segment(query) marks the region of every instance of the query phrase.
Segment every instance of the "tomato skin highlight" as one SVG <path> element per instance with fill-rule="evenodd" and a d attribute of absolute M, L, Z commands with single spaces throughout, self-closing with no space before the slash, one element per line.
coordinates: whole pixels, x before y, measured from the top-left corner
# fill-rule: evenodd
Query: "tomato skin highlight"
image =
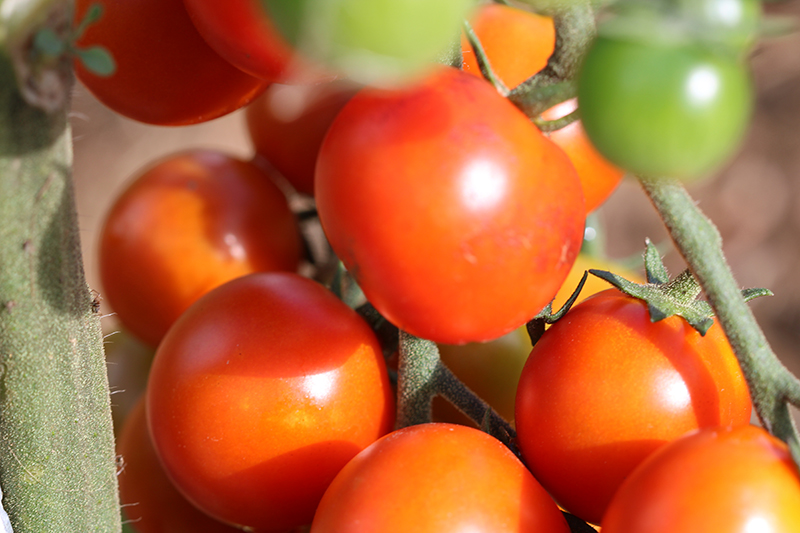
<path fill-rule="evenodd" d="M 320 284 L 292 273 L 260 273 L 233 280 L 202 297 L 175 324 L 157 350 L 148 384 L 147 407 L 150 430 L 157 453 L 171 479 L 188 500 L 221 521 L 266 531 L 281 531 L 310 523 L 320 498 L 335 475 L 357 453 L 393 428 L 394 401 L 379 343 L 365 321 Z"/>
<path fill-rule="evenodd" d="M 421 533 L 491 532 L 495 533 L 530 532 L 568 533 L 569 529 L 563 516 L 552 500 L 516 457 L 496 439 L 475 429 L 451 424 L 423 424 L 398 430 L 381 439 L 354 458 L 339 474 L 326 492 L 315 516 L 310 533 L 396 533 L 413 531 Z"/>
<path fill-rule="evenodd" d="M 214 151 L 197 150 L 172 155 L 158 162 L 134 178 L 109 211 L 102 229 L 98 253 L 103 294 L 121 320 L 134 335 L 153 346 L 157 345 L 172 323 L 202 294 L 230 279 L 257 271 L 296 270 L 302 254 L 302 244 L 298 224 L 284 195 L 263 171 L 254 165 Z"/>
<path fill-rule="evenodd" d="M 670 533 L 674 532 L 697 533 L 710 531 L 731 532 L 779 532 L 800 531 L 800 477 L 785 444 L 758 427 L 745 426 L 733 429 L 707 428 L 686 436 L 662 448 L 633 472 L 616 494 L 602 523 L 602 533 Z"/>
<path fill-rule="evenodd" d="M 110 77 L 101 77 L 89 71 L 77 59 L 74 64 L 77 78 L 102 102 L 114 111 L 137 121 L 158 125 L 184 125 L 204 122 L 227 114 L 243 106 L 257 96 L 266 86 L 266 82 L 248 75 L 234 67 L 214 52 L 199 35 L 188 16 L 181 0 L 76 0 L 76 21 L 81 21 L 90 5 L 97 3 L 103 7 L 103 15 L 97 22 L 89 26 L 77 43 L 82 48 L 97 45 L 105 47 L 115 59 L 117 69 Z"/>
<path fill-rule="evenodd" d="M 644 302 L 624 295 L 616 289 L 609 289 L 578 304 L 561 320 L 548 329 L 532 351 L 523 371 L 518 388 L 515 419 L 520 449 L 532 473 L 565 509 L 589 522 L 599 523 L 614 492 L 635 467 L 662 445 L 698 427 L 747 425 L 750 419 L 751 403 L 747 386 L 737 361 L 719 325 L 715 323 L 703 338 L 677 315 L 652 324 Z"/>
<path fill-rule="evenodd" d="M 374 306 L 395 325 L 419 337 L 450 344 L 495 339 L 524 323 L 548 303 L 566 276 L 580 248 L 584 222 L 584 202 L 576 172 L 563 151 L 546 139 L 519 110 L 484 82 L 455 69 L 442 67 L 436 75 L 409 89 L 392 91 L 363 89 L 344 107 L 324 139 L 317 164 L 315 185 L 320 220 L 332 246 Z"/>

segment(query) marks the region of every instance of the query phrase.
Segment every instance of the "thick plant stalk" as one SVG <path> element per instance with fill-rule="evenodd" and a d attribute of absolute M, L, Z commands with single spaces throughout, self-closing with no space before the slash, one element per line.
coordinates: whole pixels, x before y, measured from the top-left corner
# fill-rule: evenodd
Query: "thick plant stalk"
<path fill-rule="evenodd" d="M 0 205 L 0 414 L 0 489 L 15 533 L 111 533 L 121 531 L 110 405 L 99 318 L 84 276 L 71 176 L 71 143 L 66 114 L 72 79 L 69 59 L 52 58 L 51 65 L 30 64 L 32 35 L 42 27 L 69 28 L 70 6 L 65 2 L 31 0 L 10 5 L 0 1 Z"/>
<path fill-rule="evenodd" d="M 673 240 L 700 284 L 729 340 L 747 379 L 756 412 L 765 428 L 788 444 L 795 462 L 800 466 L 800 439 L 789 412 L 789 403 L 800 406 L 800 382 L 780 363 L 746 303 L 723 255 L 721 238 L 715 226 L 699 209 L 679 181 L 661 178 L 650 179 L 640 178 L 643 188 L 659 213 Z"/>

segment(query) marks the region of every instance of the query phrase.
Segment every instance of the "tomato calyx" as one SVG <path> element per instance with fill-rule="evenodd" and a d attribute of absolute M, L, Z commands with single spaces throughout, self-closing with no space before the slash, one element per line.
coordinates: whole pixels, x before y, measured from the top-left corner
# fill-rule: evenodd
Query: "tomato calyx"
<path fill-rule="evenodd" d="M 607 271 L 592 269 L 588 272 L 602 278 L 627 295 L 642 300 L 647 304 L 651 322 L 656 322 L 675 315 L 681 316 L 696 330 L 704 336 L 713 323 L 713 310 L 707 301 L 697 299 L 701 291 L 701 287 L 688 268 L 671 280 L 656 246 L 648 238 L 644 256 L 645 269 L 648 283 L 644 284 L 633 283 L 618 275 Z M 746 302 L 760 296 L 767 296 L 773 294 L 770 290 L 763 288 L 742 289 L 742 295 Z"/>
<path fill-rule="evenodd" d="M 585 271 L 576 288 L 563 304 L 557 311 L 553 312 L 552 307 L 552 301 L 535 316 L 531 320 L 526 323 L 526 328 L 532 344 L 534 347 L 544 333 L 546 325 L 552 325 L 562 318 L 576 302 L 587 280 L 589 271 Z"/>

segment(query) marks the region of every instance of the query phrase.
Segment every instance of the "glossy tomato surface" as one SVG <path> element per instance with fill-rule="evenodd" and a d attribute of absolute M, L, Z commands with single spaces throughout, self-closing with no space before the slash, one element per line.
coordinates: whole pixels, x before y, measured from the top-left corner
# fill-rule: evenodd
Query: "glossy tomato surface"
<path fill-rule="evenodd" d="M 205 295 L 178 320 L 158 349 L 148 384 L 147 405 L 149 425 L 155 448 L 170 478 L 187 498 L 204 511 L 227 523 L 277 532 L 310 523 L 322 494 L 341 468 L 361 450 L 392 429 L 394 414 L 393 392 L 389 384 L 380 345 L 365 321 L 318 283 L 291 273 L 260 273 L 234 280 Z"/>
<path fill-rule="evenodd" d="M 119 318 L 132 333 L 155 347 L 170 326 L 189 305 L 206 292 L 228 280 L 256 271 L 296 270 L 302 253 L 302 244 L 298 226 L 284 195 L 263 171 L 254 165 L 214 151 L 191 151 L 170 156 L 144 171 L 131 182 L 109 211 L 102 229 L 98 251 L 103 294 Z"/>
<path fill-rule="evenodd" d="M 750 421 L 751 403 L 744 376 L 722 330 L 716 322 L 703 337 L 677 315 L 652 324 L 645 303 L 611 288 L 584 301 L 547 330 L 532 351 L 521 376 L 516 400 L 516 425 L 520 448 L 533 474 L 565 509 L 592 523 L 599 523 L 614 492 L 636 466 L 659 447 L 698 427 L 744 425 Z"/>
<path fill-rule="evenodd" d="M 545 67 L 555 45 L 555 31 L 552 19 L 528 11 L 497 3 L 488 3 L 480 6 L 470 18 L 470 22 L 475 33 L 477 35 L 495 73 L 509 89 L 515 87 Z M 463 60 L 462 70 L 482 78 L 475 54 L 464 35 L 461 42 Z"/>
<path fill-rule="evenodd" d="M 702 177 L 717 170 L 738 147 L 748 125 L 752 107 L 752 86 L 749 73 L 742 62 L 729 55 L 715 53 L 699 46 L 632 42 L 599 36 L 586 55 L 578 81 L 578 100 L 584 127 L 591 141 L 608 160 L 622 168 L 643 176 L 688 179 Z"/>
<path fill-rule="evenodd" d="M 731 429 L 712 428 L 701 430 L 665 446 L 634 471 L 615 496 L 602 523 L 602 533 L 697 533 L 709 531 L 755 533 L 800 531 L 800 476 L 784 443 L 754 425 Z"/>
<path fill-rule="evenodd" d="M 192 24 L 181 0 L 75 0 L 75 21 L 81 21 L 91 4 L 99 4 L 103 9 L 103 16 L 89 27 L 76 44 L 81 48 L 100 45 L 110 52 L 116 63 L 116 70 L 111 76 L 103 77 L 88 71 L 79 61 L 75 62 L 76 75 L 97 98 L 114 111 L 134 120 L 157 125 L 185 125 L 207 121 L 234 111 L 255 98 L 266 86 L 265 82 L 242 72 L 223 59 L 206 44 Z"/>
<path fill-rule="evenodd" d="M 545 134 L 566 152 L 575 167 L 581 182 L 586 204 L 586 211 L 587 215 L 596 209 L 612 194 L 624 177 L 625 172 L 605 159 L 597 150 L 587 136 L 581 121 L 577 120 L 562 128 Z M 557 105 L 543 113 L 542 118 L 549 120 L 555 120 L 564 117 L 577 108 L 577 102 L 574 98 Z"/>
<path fill-rule="evenodd" d="M 580 248 L 584 223 L 584 201 L 576 172 L 563 151 L 543 136 L 520 111 L 483 81 L 455 69 L 443 67 L 423 83 L 400 91 L 362 90 L 343 108 L 324 140 L 317 165 L 315 186 L 320 220 L 332 246 L 375 307 L 395 325 L 419 337 L 450 344 L 494 339 L 520 326 L 544 307 L 564 280 Z"/>
<path fill-rule="evenodd" d="M 129 526 L 138 533 L 234 533 L 242 531 L 215 520 L 200 511 L 185 499 L 172 484 L 163 469 L 154 450 L 148 433 L 145 412 L 144 398 L 139 399 L 126 421 L 117 444 L 117 453 L 122 457 L 123 465 L 118 476 L 121 503 Z"/>
<path fill-rule="evenodd" d="M 358 89 L 350 82 L 336 81 L 312 86 L 274 84 L 246 108 L 247 128 L 257 154 L 263 157 L 282 174 L 297 191 L 314 196 L 314 175 L 317 158 L 324 136 L 337 114 Z"/>
<path fill-rule="evenodd" d="M 442 362 L 466 385 L 491 406 L 504 418 L 511 423 L 514 419 L 514 407 L 517 389 L 521 374 L 532 348 L 527 328 L 523 325 L 500 338 L 485 342 L 460 345 L 438 345 Z M 579 254 L 568 275 L 555 297 L 553 303 L 553 311 L 558 310 L 573 293 L 586 270 L 597 269 L 613 272 L 631 281 L 639 283 L 644 281 L 639 274 L 627 270 L 609 260 L 598 259 L 584 254 Z M 443 398 L 438 396 L 433 399 L 433 413 L 436 421 L 476 425 Z M 611 287 L 606 281 L 589 274 L 576 303 Z"/>
<path fill-rule="evenodd" d="M 318 81 L 331 76 L 299 57 L 276 27 L 264 8 L 264 3 L 258 0 L 182 0 L 196 28 L 210 46 L 221 56 L 232 64 L 251 75 L 271 82 L 282 81 Z"/>
<path fill-rule="evenodd" d="M 339 474 L 326 492 L 312 524 L 311 533 L 403 533 L 411 531 L 422 533 L 455 533 L 460 532 L 489 533 L 532 532 L 569 533 L 569 527 L 553 501 L 514 455 L 496 439 L 475 429 L 449 424 L 424 424 L 405 428 L 387 435 L 354 458 Z"/>

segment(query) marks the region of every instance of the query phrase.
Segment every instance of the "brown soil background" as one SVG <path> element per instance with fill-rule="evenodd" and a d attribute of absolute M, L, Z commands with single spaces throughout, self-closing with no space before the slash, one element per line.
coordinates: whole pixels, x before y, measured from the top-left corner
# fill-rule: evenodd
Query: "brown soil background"
<path fill-rule="evenodd" d="M 745 143 L 733 161 L 719 174 L 706 182 L 687 187 L 701 208 L 717 225 L 723 236 L 724 249 L 735 276 L 742 287 L 768 287 L 776 296 L 752 302 L 752 308 L 777 354 L 796 375 L 800 375 L 800 290 L 797 267 L 800 260 L 800 64 L 800 32 L 787 36 L 763 40 L 753 53 L 752 65 L 757 93 L 756 111 Z M 202 125 L 176 128 L 146 126 L 115 115 L 98 102 L 81 86 L 76 86 L 71 116 L 74 138 L 74 175 L 87 278 L 91 287 L 102 294 L 103 289 L 97 274 L 96 255 L 99 228 L 112 201 L 135 172 L 155 160 L 178 150 L 193 148 L 214 148 L 245 158 L 252 156 L 252 147 L 247 136 L 241 111 Z M 641 253 L 645 238 L 666 243 L 667 236 L 656 213 L 634 180 L 626 180 L 598 213 L 605 228 L 606 249 L 610 257 L 625 258 Z M 768 5 L 768 12 L 800 17 L 800 1 Z M 677 273 L 685 266 L 681 259 L 670 247 L 665 260 L 671 271 Z M 104 321 L 106 330 L 114 329 L 113 317 Z"/>

